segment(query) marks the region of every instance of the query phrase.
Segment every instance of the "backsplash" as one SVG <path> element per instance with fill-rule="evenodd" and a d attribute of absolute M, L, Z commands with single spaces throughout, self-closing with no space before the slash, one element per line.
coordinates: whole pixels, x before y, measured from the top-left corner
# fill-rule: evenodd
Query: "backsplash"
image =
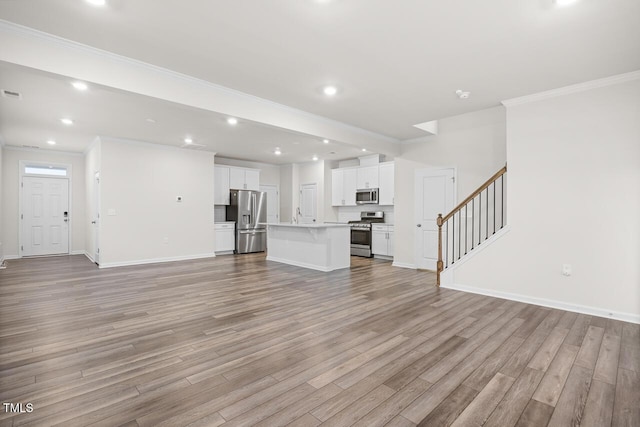
<path fill-rule="evenodd" d="M 226 206 L 224 205 L 215 205 L 214 210 L 214 222 L 222 222 L 226 221 Z"/>
<path fill-rule="evenodd" d="M 392 206 L 365 205 L 365 206 L 343 206 L 338 207 L 338 222 L 346 222 L 356 220 L 360 220 L 360 212 L 368 212 L 383 211 L 385 216 L 385 223 L 394 224 L 394 207 Z"/>

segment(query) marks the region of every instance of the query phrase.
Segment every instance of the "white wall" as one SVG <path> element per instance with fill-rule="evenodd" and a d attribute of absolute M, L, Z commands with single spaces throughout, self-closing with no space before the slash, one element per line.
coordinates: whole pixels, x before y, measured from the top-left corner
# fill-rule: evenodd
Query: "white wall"
<path fill-rule="evenodd" d="M 3 234 L 3 209 L 4 211 L 3 198 L 4 189 L 3 184 L 4 180 L 3 179 L 3 156 L 4 148 L 2 144 L 0 144 L 0 265 L 4 261 L 4 257 Z"/>
<path fill-rule="evenodd" d="M 86 220 L 85 213 L 85 184 L 84 173 L 85 167 L 83 154 L 73 154 L 44 150 L 23 150 L 4 147 L 2 158 L 2 171 L 3 175 L 2 186 L 4 193 L 2 199 L 2 221 L 4 256 L 12 258 L 20 256 L 19 245 L 19 199 L 20 195 L 19 186 L 19 160 L 68 164 L 72 165 L 71 203 L 70 210 L 71 228 L 70 249 L 72 253 L 84 253 Z"/>
<path fill-rule="evenodd" d="M 186 150 L 143 143 L 126 142 L 103 138 L 100 152 L 101 198 L 100 262 L 101 267 L 145 262 L 213 256 L 214 252 L 214 153 Z M 182 196 L 182 202 L 175 201 L 177 196 Z"/>
<path fill-rule="evenodd" d="M 421 168 L 443 166 L 456 168 L 457 176 L 456 187 L 458 199 L 462 200 L 502 167 L 506 161 L 506 119 L 504 107 L 497 107 L 466 114 L 438 120 L 438 134 L 403 143 L 401 156 L 395 158 L 395 232 L 396 242 L 394 262 L 408 266 L 415 266 L 414 239 L 415 234 L 414 201 L 415 171 Z"/>
<path fill-rule="evenodd" d="M 95 192 L 94 185 L 95 173 L 100 171 L 100 155 L 101 141 L 97 137 L 85 154 L 85 168 L 84 175 L 86 190 L 85 210 L 86 214 L 85 250 L 86 255 L 93 260 L 95 260 L 95 248 L 96 248 L 94 232 L 94 225 L 90 223 L 95 220 L 95 208 L 98 196 Z"/>
<path fill-rule="evenodd" d="M 280 180 L 281 184 L 280 189 L 280 210 L 279 217 L 281 222 L 286 223 L 290 223 L 294 215 L 293 198 L 293 164 L 288 164 L 280 166 Z"/>
<path fill-rule="evenodd" d="M 629 82 L 509 107 L 507 114 L 507 143 L 509 184 L 507 192 L 510 232 L 454 271 L 455 283 L 499 293 L 518 295 L 555 303 L 604 315 L 612 313 L 622 319 L 640 322 L 640 80 Z M 572 265 L 573 275 L 567 278 L 560 273 L 563 263 Z"/>

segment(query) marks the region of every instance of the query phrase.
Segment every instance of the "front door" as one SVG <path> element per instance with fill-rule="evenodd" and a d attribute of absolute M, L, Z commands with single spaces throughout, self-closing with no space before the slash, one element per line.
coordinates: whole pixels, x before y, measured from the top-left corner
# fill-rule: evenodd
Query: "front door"
<path fill-rule="evenodd" d="M 439 213 L 445 215 L 454 207 L 454 169 L 425 169 L 416 171 L 415 182 L 415 220 L 416 240 L 415 255 L 417 268 L 435 270 L 437 265 L 438 229 L 436 220 Z"/>
<path fill-rule="evenodd" d="M 31 177 L 22 177 L 22 243 L 22 256 L 69 254 L 69 181 L 65 178 Z"/>

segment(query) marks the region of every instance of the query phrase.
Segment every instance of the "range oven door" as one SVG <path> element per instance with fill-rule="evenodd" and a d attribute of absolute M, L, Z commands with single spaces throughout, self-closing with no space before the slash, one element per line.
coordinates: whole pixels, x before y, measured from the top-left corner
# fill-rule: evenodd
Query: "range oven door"
<path fill-rule="evenodd" d="M 371 240 L 372 238 L 371 229 L 361 228 L 351 227 L 351 255 L 361 256 L 366 257 L 371 257 Z"/>

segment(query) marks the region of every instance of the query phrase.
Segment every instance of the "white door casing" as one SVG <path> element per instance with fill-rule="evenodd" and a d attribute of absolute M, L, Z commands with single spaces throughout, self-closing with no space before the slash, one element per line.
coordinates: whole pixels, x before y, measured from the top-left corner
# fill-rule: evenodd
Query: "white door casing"
<path fill-rule="evenodd" d="M 315 223 L 317 218 L 317 183 L 312 183 L 310 184 L 305 184 L 301 185 L 300 196 L 300 223 Z"/>
<path fill-rule="evenodd" d="M 417 268 L 435 270 L 437 265 L 438 230 L 436 221 L 438 214 L 446 214 L 454 207 L 455 195 L 455 169 L 449 168 L 447 169 L 425 169 L 416 171 L 415 176 L 415 259 Z"/>
<path fill-rule="evenodd" d="M 100 261 L 100 251 L 99 247 L 100 235 L 99 231 L 100 229 L 100 176 L 99 172 L 95 172 L 94 177 L 94 189 L 93 194 L 94 198 L 93 203 L 93 212 L 92 227 L 94 247 L 93 254 L 93 258 L 95 263 L 99 265 Z"/>
<path fill-rule="evenodd" d="M 21 254 L 25 256 L 69 254 L 69 227 L 70 221 L 69 198 L 69 178 L 61 178 L 23 176 L 21 186 L 21 216 L 22 224 L 21 247 Z"/>
<path fill-rule="evenodd" d="M 260 191 L 267 192 L 267 223 L 279 223 L 279 193 L 277 185 L 260 185 Z"/>

